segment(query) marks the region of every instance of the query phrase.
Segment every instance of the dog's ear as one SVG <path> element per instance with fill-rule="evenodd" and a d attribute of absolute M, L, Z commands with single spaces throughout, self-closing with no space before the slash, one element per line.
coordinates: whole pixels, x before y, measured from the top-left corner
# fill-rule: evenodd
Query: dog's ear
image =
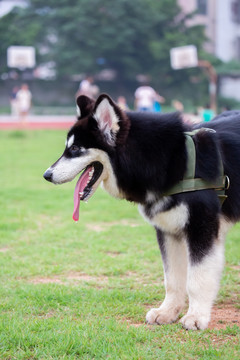
<path fill-rule="evenodd" d="M 99 96 L 96 102 L 95 107 L 93 111 L 93 117 L 96 121 L 99 129 L 105 140 L 110 146 L 114 146 L 116 141 L 117 134 L 120 128 L 120 122 L 123 117 L 122 111 L 120 109 L 107 94 L 103 94 Z"/>
<path fill-rule="evenodd" d="M 87 116 L 93 111 L 95 102 L 94 100 L 84 95 L 82 95 L 78 97 L 76 101 L 76 106 L 78 118 L 79 121 L 82 118 Z"/>

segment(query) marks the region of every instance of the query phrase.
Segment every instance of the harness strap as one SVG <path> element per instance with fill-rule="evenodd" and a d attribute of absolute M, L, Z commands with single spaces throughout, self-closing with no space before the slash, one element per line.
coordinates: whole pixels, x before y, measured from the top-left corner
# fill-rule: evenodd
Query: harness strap
<path fill-rule="evenodd" d="M 187 167 L 184 179 L 194 179 L 195 177 L 196 159 L 196 151 L 194 142 L 192 138 L 193 134 L 189 132 L 186 132 L 185 135 L 186 144 L 188 156 L 187 163 Z"/>
<path fill-rule="evenodd" d="M 164 196 L 174 195 L 175 194 L 208 189 L 213 189 L 216 191 L 222 206 L 227 196 L 224 191 L 230 187 L 230 181 L 228 176 L 224 175 L 224 170 L 222 160 L 220 160 L 220 176 L 212 182 L 207 181 L 201 178 L 195 178 L 196 160 L 196 150 L 194 142 L 192 137 L 199 131 L 202 130 L 213 132 L 216 131 L 211 129 L 206 128 L 202 128 L 189 132 L 185 132 L 186 143 L 187 153 L 187 168 L 183 180 L 175 185 L 164 194 Z"/>

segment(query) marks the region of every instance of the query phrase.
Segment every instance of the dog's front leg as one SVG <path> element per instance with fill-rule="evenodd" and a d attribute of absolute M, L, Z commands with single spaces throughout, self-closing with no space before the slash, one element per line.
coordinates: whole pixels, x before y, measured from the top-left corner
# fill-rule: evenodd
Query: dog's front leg
<path fill-rule="evenodd" d="M 165 235 L 159 230 L 157 230 L 157 236 L 162 256 L 164 267 L 164 278 L 166 294 L 163 302 L 159 308 L 154 308 L 149 311 L 146 316 L 146 321 L 150 324 L 167 324 L 176 321 L 185 304 L 186 292 L 187 264 L 187 251 L 185 239 L 169 235 Z"/>

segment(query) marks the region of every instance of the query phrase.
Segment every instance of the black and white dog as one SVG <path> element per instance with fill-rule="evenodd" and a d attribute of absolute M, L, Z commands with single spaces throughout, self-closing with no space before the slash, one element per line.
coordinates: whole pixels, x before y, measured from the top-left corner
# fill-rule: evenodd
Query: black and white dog
<path fill-rule="evenodd" d="M 164 265 L 166 296 L 160 307 L 151 309 L 147 314 L 146 319 L 149 324 L 166 324 L 176 321 L 185 304 L 186 294 L 189 299 L 189 308 L 187 314 L 180 321 L 186 329 L 206 329 L 210 320 L 211 308 L 218 291 L 221 274 L 224 264 L 224 241 L 227 230 L 240 219 L 240 112 L 225 112 L 206 125 L 211 131 L 200 130 L 193 136 L 196 152 L 196 177 L 208 182 L 214 182 L 219 175 L 221 162 L 230 181 L 230 186 L 226 193 L 227 197 L 222 207 L 215 189 L 192 191 L 170 195 L 168 190 L 183 180 L 186 171 L 188 156 L 185 132 L 193 130 L 184 124 L 179 113 L 167 114 L 124 112 L 108 96 L 103 94 L 95 101 L 85 96 L 80 96 L 77 100 L 79 115 L 78 120 L 67 135 L 66 146 L 62 156 L 43 174 L 46 180 L 59 184 L 73 180 L 77 175 L 81 173 L 74 192 L 74 206 L 73 219 L 78 221 L 80 200 L 88 200 L 101 182 L 109 195 L 138 203 L 140 212 L 147 221 L 155 227 Z M 201 129 L 203 124 L 196 126 Z"/>

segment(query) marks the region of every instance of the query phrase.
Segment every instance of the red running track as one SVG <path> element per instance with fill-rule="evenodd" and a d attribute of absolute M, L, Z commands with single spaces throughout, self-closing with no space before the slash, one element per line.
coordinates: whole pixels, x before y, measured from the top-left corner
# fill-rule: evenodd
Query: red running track
<path fill-rule="evenodd" d="M 20 130 L 31 129 L 35 130 L 40 129 L 69 129 L 73 125 L 76 120 L 76 116 L 30 116 L 27 118 L 25 123 L 21 123 L 18 118 L 5 115 L 0 117 L 0 130 Z"/>

